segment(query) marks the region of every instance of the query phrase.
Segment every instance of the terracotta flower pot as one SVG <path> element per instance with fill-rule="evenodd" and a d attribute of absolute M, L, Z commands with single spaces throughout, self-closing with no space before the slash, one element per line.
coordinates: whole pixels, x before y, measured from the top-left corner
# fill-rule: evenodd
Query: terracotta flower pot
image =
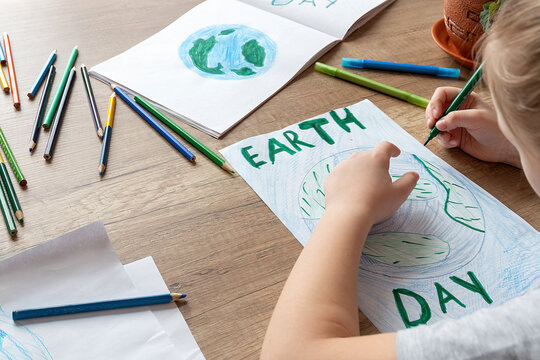
<path fill-rule="evenodd" d="M 459 51 L 461 55 L 467 58 L 471 59 L 471 52 L 474 45 L 483 33 L 482 25 L 480 23 L 480 14 L 483 9 L 483 4 L 491 0 L 444 0 L 444 21 L 450 39 Z"/>

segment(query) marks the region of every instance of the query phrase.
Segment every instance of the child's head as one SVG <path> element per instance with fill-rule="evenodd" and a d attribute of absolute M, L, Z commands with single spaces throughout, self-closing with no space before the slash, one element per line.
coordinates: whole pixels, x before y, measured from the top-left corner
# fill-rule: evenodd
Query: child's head
<path fill-rule="evenodd" d="M 489 31 L 483 43 L 482 56 L 486 63 L 484 67 L 485 77 L 496 107 L 500 127 L 504 134 L 516 147 L 520 153 L 522 164 L 526 175 L 536 192 L 540 195 L 540 135 L 540 0 L 506 0 Z"/>

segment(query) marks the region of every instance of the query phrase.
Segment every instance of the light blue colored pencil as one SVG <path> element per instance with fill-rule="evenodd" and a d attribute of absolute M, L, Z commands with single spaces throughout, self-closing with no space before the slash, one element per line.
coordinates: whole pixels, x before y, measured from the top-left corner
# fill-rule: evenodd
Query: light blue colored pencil
<path fill-rule="evenodd" d="M 6 57 L 2 46 L 0 43 L 0 63 L 1 65 L 5 65 L 7 62 Z"/>
<path fill-rule="evenodd" d="M 73 314 L 110 310 L 143 306 L 168 303 L 182 299 L 187 296 L 184 294 L 173 293 L 169 294 L 114 300 L 77 304 L 58 306 L 54 307 L 17 310 L 12 312 L 12 318 L 14 321 L 21 320 L 48 317 Z"/>
<path fill-rule="evenodd" d="M 57 51 L 55 48 L 51 53 L 34 84 L 31 89 L 27 94 L 27 95 L 31 100 L 35 96 L 40 86 L 48 72 L 51 66 L 54 62 L 56 58 Z"/>

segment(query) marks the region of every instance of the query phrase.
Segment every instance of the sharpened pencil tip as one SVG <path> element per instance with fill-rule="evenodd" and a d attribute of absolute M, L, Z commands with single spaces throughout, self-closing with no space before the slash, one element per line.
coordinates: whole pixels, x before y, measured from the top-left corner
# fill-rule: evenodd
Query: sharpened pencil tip
<path fill-rule="evenodd" d="M 55 54 L 57 54 L 57 49 L 54 49 L 52 53 Z"/>

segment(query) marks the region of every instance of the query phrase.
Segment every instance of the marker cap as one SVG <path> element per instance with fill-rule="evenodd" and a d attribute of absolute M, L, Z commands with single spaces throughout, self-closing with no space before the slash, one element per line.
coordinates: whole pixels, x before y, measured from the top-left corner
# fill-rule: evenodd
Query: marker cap
<path fill-rule="evenodd" d="M 460 69 L 452 68 L 445 68 L 439 67 L 437 71 L 437 76 L 443 77 L 458 78 L 459 78 L 460 74 Z"/>

